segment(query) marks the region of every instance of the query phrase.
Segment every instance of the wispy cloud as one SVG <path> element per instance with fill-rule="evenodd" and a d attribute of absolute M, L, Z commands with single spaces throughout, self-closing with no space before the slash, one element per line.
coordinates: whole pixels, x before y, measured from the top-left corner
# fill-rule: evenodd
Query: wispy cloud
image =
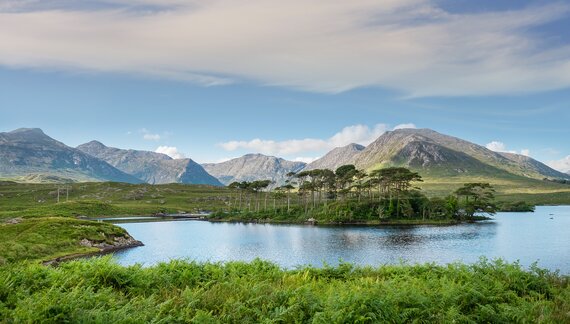
<path fill-rule="evenodd" d="M 284 86 L 308 91 L 337 92 L 372 86 L 387 88 L 402 92 L 406 96 L 449 96 L 511 94 L 532 91 L 543 91 L 570 87 L 570 46 L 546 44 L 545 39 L 527 30 L 558 20 L 568 14 L 570 6 L 562 2 L 537 4 L 513 11 L 457 14 L 445 11 L 433 0 L 392 0 L 384 1 L 362 0 L 288 0 L 220 0 L 202 1 L 114 0 L 98 1 L 102 6 L 79 6 L 77 1 L 54 1 L 69 5 L 50 8 L 41 1 L 26 1 L 24 6 L 15 1 L 0 2 L 0 65 L 33 68 L 81 69 L 108 72 L 125 72 L 199 83 L 205 85 L 219 85 L 246 80 L 266 85 Z M 130 10 L 134 6 L 154 6 L 164 8 L 160 10 Z"/>
<path fill-rule="evenodd" d="M 158 134 L 144 134 L 143 137 L 143 139 L 151 141 L 157 141 L 161 139 L 161 136 Z"/>
<path fill-rule="evenodd" d="M 145 128 L 143 128 L 139 130 L 139 133 L 141 133 L 144 140 L 153 141 L 157 141 L 161 140 L 162 136 L 159 134 L 153 133 L 147 129 Z"/>
<path fill-rule="evenodd" d="M 497 141 L 493 141 L 487 144 L 486 143 L 486 148 L 492 151 L 498 152 L 502 152 L 518 154 L 526 156 L 530 156 L 530 150 L 528 149 L 523 149 L 519 151 L 506 149 L 508 148 L 507 147 L 503 142 Z"/>
<path fill-rule="evenodd" d="M 185 158 L 185 155 L 178 150 L 177 147 L 167 146 L 159 146 L 155 151 L 156 153 L 160 153 L 165 154 L 169 156 L 174 159 L 181 159 Z"/>
<path fill-rule="evenodd" d="M 562 172 L 570 172 L 570 155 L 558 160 L 550 161 L 546 164 L 548 165 L 554 169 L 555 169 Z"/>
<path fill-rule="evenodd" d="M 359 124 L 346 127 L 329 138 L 325 139 L 310 138 L 300 139 L 295 139 L 280 141 L 257 139 L 246 141 L 238 141 L 236 140 L 220 143 L 219 146 L 228 151 L 234 151 L 240 149 L 266 154 L 288 155 L 306 152 L 324 151 L 354 143 L 365 145 L 369 144 L 385 132 L 391 128 L 385 124 L 377 124 L 371 128 L 366 125 Z M 415 128 L 415 124 L 402 124 L 394 127 L 393 129 L 410 128 Z"/>

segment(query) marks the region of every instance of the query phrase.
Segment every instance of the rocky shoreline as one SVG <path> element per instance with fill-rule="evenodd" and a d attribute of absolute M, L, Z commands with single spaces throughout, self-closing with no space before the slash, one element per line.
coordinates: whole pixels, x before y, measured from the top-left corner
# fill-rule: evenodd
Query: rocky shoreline
<path fill-rule="evenodd" d="M 84 247 L 90 247 L 99 249 L 99 251 L 96 251 L 84 253 L 76 253 L 67 255 L 52 259 L 42 262 L 43 265 L 58 265 L 59 263 L 76 259 L 106 254 L 121 250 L 145 245 L 142 242 L 135 239 L 128 234 L 124 237 L 118 236 L 113 238 L 113 243 L 111 244 L 104 242 L 97 242 L 91 241 L 87 239 L 82 239 L 78 244 Z"/>

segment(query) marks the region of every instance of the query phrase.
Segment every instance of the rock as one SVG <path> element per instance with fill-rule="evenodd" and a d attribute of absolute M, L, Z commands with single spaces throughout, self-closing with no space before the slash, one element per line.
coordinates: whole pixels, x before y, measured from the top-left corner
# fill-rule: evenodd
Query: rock
<path fill-rule="evenodd" d="M 4 222 L 7 224 L 17 224 L 22 222 L 24 220 L 21 218 L 11 218 L 13 219 L 9 219 Z"/>
<path fill-rule="evenodd" d="M 129 247 L 141 246 L 145 245 L 143 243 L 135 239 L 130 236 L 125 237 L 119 236 L 113 237 L 113 245 L 106 242 L 96 242 L 89 240 L 85 238 L 79 242 L 80 245 L 86 247 L 94 247 L 100 249 L 101 252 L 108 252 Z"/>

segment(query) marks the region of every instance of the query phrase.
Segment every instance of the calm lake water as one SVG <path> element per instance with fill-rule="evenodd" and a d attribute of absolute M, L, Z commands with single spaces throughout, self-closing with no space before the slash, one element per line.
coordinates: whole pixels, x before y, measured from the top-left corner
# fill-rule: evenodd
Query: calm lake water
<path fill-rule="evenodd" d="M 334 266 L 341 260 L 361 265 L 377 265 L 389 263 L 417 263 L 434 262 L 442 264 L 458 261 L 469 263 L 476 262 L 482 256 L 489 258 L 500 257 L 509 261 L 519 260 L 522 265 L 527 266 L 538 260 L 539 266 L 553 270 L 557 269 L 566 274 L 570 274 L 570 206 L 538 207 L 535 213 L 498 213 L 493 221 L 452 226 L 370 227 L 322 227 L 295 225 L 245 224 L 213 223 L 201 221 L 184 221 L 129 223 L 118 224 L 146 246 L 115 252 L 115 257 L 121 264 L 128 265 L 138 263 L 149 265 L 175 258 L 183 258 L 200 261 L 221 261 L 238 260 L 249 261 L 255 258 L 270 260 L 284 267 L 291 268 L 301 265 L 321 266 L 325 262 Z"/>

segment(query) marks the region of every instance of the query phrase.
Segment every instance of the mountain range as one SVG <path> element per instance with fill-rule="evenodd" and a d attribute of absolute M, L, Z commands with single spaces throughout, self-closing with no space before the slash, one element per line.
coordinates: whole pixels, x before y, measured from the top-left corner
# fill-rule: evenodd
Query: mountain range
<path fill-rule="evenodd" d="M 356 144 L 335 148 L 322 157 L 309 164 L 258 154 L 249 154 L 224 162 L 199 164 L 190 159 L 174 159 L 164 154 L 146 151 L 120 149 L 106 146 L 98 141 L 92 141 L 73 148 L 51 138 L 38 129 L 20 129 L 0 134 L 0 178 L 32 182 L 48 181 L 52 182 L 69 181 L 114 181 L 134 183 L 146 182 L 151 184 L 176 183 L 219 185 L 227 185 L 235 181 L 273 180 L 273 186 L 285 184 L 288 173 L 316 169 L 335 169 L 344 164 L 353 164 L 366 171 L 389 166 L 403 166 L 415 170 L 428 179 L 461 180 L 467 178 L 486 180 L 491 179 L 570 179 L 570 175 L 557 171 L 530 157 L 511 153 L 498 153 L 476 144 L 427 129 L 402 129 L 386 132 L 366 147 Z"/>
<path fill-rule="evenodd" d="M 77 149 L 106 162 L 120 170 L 133 176 L 147 183 L 154 184 L 179 183 L 194 184 L 204 184 L 218 186 L 222 186 L 221 182 L 207 172 L 198 164 L 191 159 L 173 159 L 165 154 L 147 151 L 132 150 L 132 149 L 127 150 L 109 147 L 97 141 L 92 141 L 78 146 Z"/>
<path fill-rule="evenodd" d="M 305 168 L 306 164 L 303 162 L 288 161 L 281 158 L 259 154 L 248 154 L 241 157 L 218 163 L 210 163 L 202 164 L 206 171 L 218 179 L 223 183 L 227 185 L 234 182 L 261 180 L 271 180 L 274 186 L 283 185 L 287 178 L 287 174 L 291 172 L 298 172 Z"/>
<path fill-rule="evenodd" d="M 442 134 L 429 129 L 402 129 L 386 132 L 355 156 L 352 162 L 358 168 L 370 170 L 388 166 L 403 166 L 420 171 L 424 174 L 438 176 L 484 176 L 493 177 L 515 175 L 533 179 L 554 178 L 568 178 L 568 175 L 553 169 L 540 162 L 529 157 L 511 153 L 500 153 L 489 150 L 485 147 L 454 137 Z"/>
<path fill-rule="evenodd" d="M 27 179 L 42 179 L 42 175 L 46 175 L 57 181 L 112 181 L 132 183 L 143 183 L 140 179 L 119 170 L 107 163 L 77 149 L 69 147 L 64 144 L 49 137 L 39 128 L 22 128 L 9 132 L 0 133 L 0 178 L 16 178 L 23 177 Z"/>
<path fill-rule="evenodd" d="M 352 164 L 356 155 L 357 155 L 365 149 L 365 146 L 353 143 L 348 145 L 341 147 L 336 148 L 330 151 L 322 157 L 308 164 L 303 170 L 324 169 L 335 170 L 340 166 L 348 164 Z"/>

